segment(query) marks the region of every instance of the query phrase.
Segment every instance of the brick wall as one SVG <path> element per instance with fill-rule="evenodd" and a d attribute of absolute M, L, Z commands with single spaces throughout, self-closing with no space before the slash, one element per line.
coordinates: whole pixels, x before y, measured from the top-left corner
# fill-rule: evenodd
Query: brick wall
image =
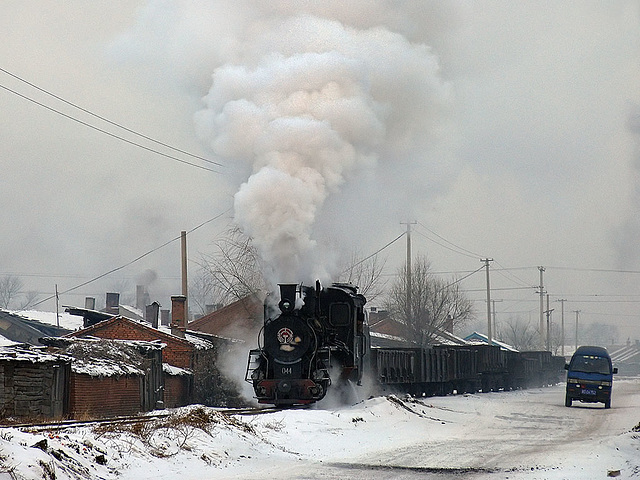
<path fill-rule="evenodd" d="M 192 377 L 185 375 L 169 375 L 165 374 L 165 387 L 164 398 L 165 408 L 173 408 L 190 404 L 190 385 Z"/>
<path fill-rule="evenodd" d="M 105 417 L 136 414 L 141 411 L 141 377 L 137 376 L 105 377 L 94 377 L 84 374 L 71 373 L 70 390 L 69 413 L 74 418 L 81 418 L 86 415 L 91 416 Z"/>

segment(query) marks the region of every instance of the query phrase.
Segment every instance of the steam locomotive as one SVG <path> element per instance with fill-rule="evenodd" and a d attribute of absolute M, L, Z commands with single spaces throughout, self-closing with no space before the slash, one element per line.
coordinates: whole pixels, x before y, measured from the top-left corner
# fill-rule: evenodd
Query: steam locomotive
<path fill-rule="evenodd" d="M 259 348 L 250 351 L 246 380 L 252 382 L 258 402 L 280 405 L 308 404 L 320 400 L 326 395 L 333 378 L 341 382 L 353 381 L 360 384 L 363 374 L 364 358 L 368 348 L 368 333 L 364 307 L 366 300 L 353 285 L 336 283 L 323 289 L 317 281 L 315 288 L 293 284 L 280 284 L 281 299 L 276 311 L 270 312 L 266 306 L 264 325 L 260 335 L 264 342 Z"/>
<path fill-rule="evenodd" d="M 261 403 L 285 406 L 309 404 L 323 399 L 334 381 L 341 387 L 350 384 L 360 385 L 365 371 L 372 384 L 368 386 L 371 393 L 405 392 L 417 395 L 442 395 L 453 393 L 492 391 L 548 385 L 559 382 L 564 372 L 565 359 L 546 351 L 518 352 L 504 350 L 497 346 L 485 344 L 453 345 L 434 345 L 426 347 L 372 345 L 365 309 L 366 300 L 352 284 L 335 283 L 323 288 L 318 281 L 314 287 L 292 284 L 281 284 L 278 308 L 271 309 L 265 304 L 264 325 L 258 337 L 258 348 L 250 351 L 245 380 L 252 383 L 256 398 Z"/>

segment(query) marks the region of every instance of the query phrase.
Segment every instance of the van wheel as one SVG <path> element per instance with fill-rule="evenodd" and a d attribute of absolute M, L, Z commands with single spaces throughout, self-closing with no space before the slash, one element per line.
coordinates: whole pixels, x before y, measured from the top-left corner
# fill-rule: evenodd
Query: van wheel
<path fill-rule="evenodd" d="M 605 409 L 609 409 L 611 406 L 611 400 L 609 399 L 604 402 L 604 407 Z"/>
<path fill-rule="evenodd" d="M 571 407 L 572 405 L 572 398 L 567 394 L 565 398 L 565 406 L 567 407 Z"/>

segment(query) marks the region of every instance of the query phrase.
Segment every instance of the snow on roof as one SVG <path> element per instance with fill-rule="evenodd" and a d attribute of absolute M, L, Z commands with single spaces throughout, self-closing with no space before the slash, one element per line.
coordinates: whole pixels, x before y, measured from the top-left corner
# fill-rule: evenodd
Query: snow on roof
<path fill-rule="evenodd" d="M 179 376 L 188 375 L 193 375 L 193 373 L 189 370 L 178 367 L 172 365 L 167 363 L 163 363 L 163 372 L 169 375 Z"/>
<path fill-rule="evenodd" d="M 23 317 L 30 320 L 34 320 L 42 323 L 54 326 L 58 326 L 58 322 L 60 327 L 70 330 L 77 330 L 83 327 L 83 321 L 82 317 L 79 317 L 66 312 L 62 312 L 58 314 L 55 312 L 49 312 L 34 310 L 17 310 L 15 311 L 9 311 L 9 313 Z"/>
<path fill-rule="evenodd" d="M 17 343 L 3 336 L 0 336 L 0 347 L 15 345 Z"/>
<path fill-rule="evenodd" d="M 11 346 L 0 347 L 0 360 L 8 361 L 7 360 L 28 362 L 35 363 L 60 362 L 68 359 L 62 355 L 52 354 L 43 351 L 42 347 L 35 347 L 24 344 L 16 344 Z"/>
<path fill-rule="evenodd" d="M 59 348 L 61 353 L 73 359 L 71 366 L 73 372 L 93 376 L 101 377 L 131 375 L 145 375 L 145 370 L 140 367 L 144 364 L 145 359 L 142 353 L 147 350 L 161 350 L 165 345 L 160 342 L 135 341 L 92 338 L 48 337 L 43 340 L 49 345 Z"/>
<path fill-rule="evenodd" d="M 488 337 L 480 332 L 474 332 L 466 337 L 465 336 L 465 340 L 470 343 L 481 344 L 488 344 Z M 492 338 L 491 344 L 499 347 L 504 350 L 517 352 L 519 351 L 512 346 L 503 342 L 493 339 Z"/>

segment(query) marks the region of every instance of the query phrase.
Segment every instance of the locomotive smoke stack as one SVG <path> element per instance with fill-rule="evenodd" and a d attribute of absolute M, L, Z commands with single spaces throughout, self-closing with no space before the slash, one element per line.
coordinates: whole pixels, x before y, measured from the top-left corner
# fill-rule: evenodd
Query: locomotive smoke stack
<path fill-rule="evenodd" d="M 295 307 L 296 303 L 296 296 L 297 284 L 279 284 L 280 291 L 280 295 L 281 299 L 279 303 L 280 310 L 283 312 L 288 312 L 292 311 Z"/>

